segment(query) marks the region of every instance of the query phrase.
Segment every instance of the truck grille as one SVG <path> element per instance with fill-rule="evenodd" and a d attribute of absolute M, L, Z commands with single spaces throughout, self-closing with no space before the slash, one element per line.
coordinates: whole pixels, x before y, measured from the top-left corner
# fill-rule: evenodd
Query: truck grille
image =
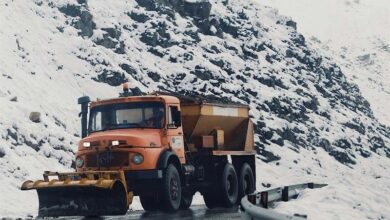
<path fill-rule="evenodd" d="M 114 152 L 107 151 L 99 153 L 99 165 L 102 167 L 121 167 L 128 166 L 129 164 L 129 157 L 128 153 L 124 152 Z M 95 154 L 89 154 L 87 155 L 86 156 L 86 167 L 98 167 L 97 159 L 97 155 Z"/>

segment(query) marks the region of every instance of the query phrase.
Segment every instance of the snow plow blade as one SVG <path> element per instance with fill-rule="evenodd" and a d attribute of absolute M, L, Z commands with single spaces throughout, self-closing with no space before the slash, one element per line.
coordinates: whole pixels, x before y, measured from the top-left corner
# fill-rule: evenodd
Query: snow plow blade
<path fill-rule="evenodd" d="M 26 190 L 36 189 L 39 200 L 39 206 L 38 217 L 44 217 L 73 216 L 92 216 L 115 215 L 122 215 L 126 213 L 132 201 L 132 192 L 128 193 L 123 171 L 89 171 L 87 172 L 62 173 L 50 172 L 44 172 L 44 180 L 32 181 L 27 181 L 23 183 L 21 189 Z M 57 176 L 58 179 L 49 180 L 49 176 Z"/>

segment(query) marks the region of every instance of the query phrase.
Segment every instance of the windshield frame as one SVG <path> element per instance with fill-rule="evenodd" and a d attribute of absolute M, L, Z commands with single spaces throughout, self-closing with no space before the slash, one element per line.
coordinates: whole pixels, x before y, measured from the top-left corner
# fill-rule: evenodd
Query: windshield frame
<path fill-rule="evenodd" d="M 161 129 L 165 128 L 166 124 L 166 106 L 164 102 L 158 101 L 133 101 L 131 102 L 114 103 L 95 106 L 92 108 L 90 108 L 88 120 L 88 132 L 89 134 L 99 132 L 110 130 L 125 129 Z M 154 105 L 157 107 L 162 107 L 163 116 L 162 120 L 164 121 L 162 122 L 160 127 L 142 126 L 124 126 L 120 124 L 111 125 L 113 124 L 111 124 L 107 127 L 103 128 L 103 127 L 99 130 L 92 130 L 92 123 L 95 112 L 97 111 L 101 112 L 106 111 L 108 112 L 111 111 L 110 114 L 111 114 L 118 110 L 129 109 L 131 109 L 130 105 L 136 106 L 141 104 L 143 103 L 146 105 Z M 127 108 L 122 106 L 128 106 Z M 143 117 L 145 116 L 143 112 Z M 147 107 L 143 107 L 144 109 Z"/>

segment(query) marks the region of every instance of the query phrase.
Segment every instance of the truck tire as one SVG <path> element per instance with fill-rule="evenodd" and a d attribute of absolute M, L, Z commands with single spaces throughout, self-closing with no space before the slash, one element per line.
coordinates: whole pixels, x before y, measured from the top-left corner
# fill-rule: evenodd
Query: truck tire
<path fill-rule="evenodd" d="M 181 201 L 181 183 L 179 174 L 176 167 L 172 164 L 169 164 L 167 168 L 163 179 L 162 190 L 162 198 L 163 202 L 162 204 L 164 207 L 165 211 L 172 212 L 176 211 L 179 209 Z"/>
<path fill-rule="evenodd" d="M 156 194 L 148 195 L 140 195 L 140 201 L 142 206 L 145 211 L 154 211 L 158 210 L 160 204 L 159 201 L 159 197 L 157 193 Z"/>
<path fill-rule="evenodd" d="M 203 197 L 205 204 L 207 208 L 212 209 L 218 207 L 220 205 L 219 198 L 219 194 L 214 192 L 205 192 L 204 194 L 203 192 Z"/>
<path fill-rule="evenodd" d="M 239 174 L 238 183 L 239 196 L 238 199 L 237 203 L 239 203 L 242 197 L 255 191 L 255 186 L 254 175 L 252 169 L 248 163 L 244 163 L 241 167 Z"/>
<path fill-rule="evenodd" d="M 238 198 L 238 184 L 237 175 L 233 165 L 227 162 L 223 170 L 221 182 L 221 198 L 223 206 L 230 208 L 231 207 L 235 205 Z"/>
<path fill-rule="evenodd" d="M 180 209 L 184 210 L 189 208 L 191 206 L 193 198 L 193 194 L 188 192 L 182 192 L 181 202 L 180 205 Z"/>

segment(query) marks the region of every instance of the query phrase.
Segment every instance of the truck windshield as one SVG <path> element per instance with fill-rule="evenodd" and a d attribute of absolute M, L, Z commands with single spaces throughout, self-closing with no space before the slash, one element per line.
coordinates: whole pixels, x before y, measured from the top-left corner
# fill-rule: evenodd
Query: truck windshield
<path fill-rule="evenodd" d="M 92 108 L 90 113 L 89 128 L 89 132 L 93 132 L 100 131 L 116 129 L 133 128 L 162 128 L 164 124 L 164 104 L 160 102 L 132 102 L 126 103 L 111 104 L 99 106 Z"/>

